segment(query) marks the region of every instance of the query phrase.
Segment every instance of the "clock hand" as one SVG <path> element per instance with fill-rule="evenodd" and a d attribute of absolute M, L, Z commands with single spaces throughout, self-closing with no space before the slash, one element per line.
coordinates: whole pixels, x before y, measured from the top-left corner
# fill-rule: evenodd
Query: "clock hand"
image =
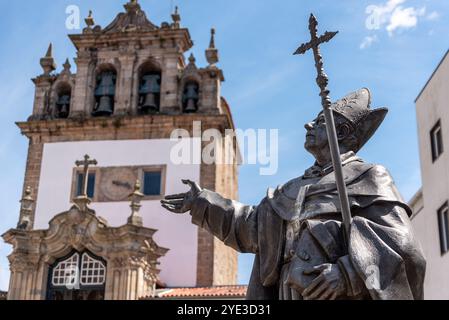
<path fill-rule="evenodd" d="M 113 183 L 111 184 L 113 184 L 119 187 L 124 187 L 128 189 L 132 189 L 131 185 L 130 184 L 126 182 L 123 182 L 115 180 L 111 182 Z"/>

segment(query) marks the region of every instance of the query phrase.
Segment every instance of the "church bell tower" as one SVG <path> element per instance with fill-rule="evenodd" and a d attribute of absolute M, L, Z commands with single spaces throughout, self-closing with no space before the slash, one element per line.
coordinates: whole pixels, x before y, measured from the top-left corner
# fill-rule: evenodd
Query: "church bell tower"
<path fill-rule="evenodd" d="M 81 34 L 68 35 L 76 49 L 76 73 L 67 58 L 61 71 L 57 71 L 52 44 L 40 62 L 44 73 L 33 79 L 36 88 L 32 114 L 27 121 L 16 123 L 21 131 L 29 140 L 29 145 L 23 193 L 28 205 L 27 210 L 21 210 L 18 228 L 10 231 L 3 238 L 15 247 L 10 259 L 12 273 L 16 272 L 15 259 L 19 253 L 24 257 L 20 239 L 42 236 L 39 230 L 49 230 L 66 221 L 58 215 L 74 205 L 86 186 L 86 195 L 90 198 L 89 213 L 85 218 L 101 228 L 112 228 L 105 243 L 114 243 L 114 238 L 124 234 L 112 229 L 121 227 L 129 215 L 129 195 L 135 192 L 142 196 L 139 209 L 143 228 L 152 228 L 158 232 L 141 231 L 136 239 L 143 239 L 150 233 L 155 242 L 148 245 L 159 253 L 153 258 L 160 262 L 158 284 L 169 287 L 191 287 L 235 284 L 237 280 L 237 253 L 206 232 L 192 225 L 189 215 L 178 217 L 166 213 L 159 203 L 165 194 L 185 192 L 181 179 L 190 179 L 198 182 L 204 187 L 234 199 L 238 198 L 237 161 L 227 164 L 198 162 L 174 163 L 170 155 L 177 142 L 170 138 L 175 130 L 181 129 L 190 135 L 184 138 L 193 146 L 192 152 L 200 158 L 207 142 L 202 141 L 195 129 L 199 123 L 202 130 L 215 129 L 224 134 L 225 130 L 234 128 L 231 112 L 226 100 L 221 96 L 221 84 L 224 80 L 223 71 L 217 66 L 219 55 L 215 43 L 215 29 L 211 33 L 211 42 L 205 52 L 208 63 L 206 67 L 198 67 L 192 54 L 187 60 L 185 55 L 193 46 L 189 30 L 181 26 L 181 17 L 177 8 L 171 17 L 172 21 L 157 26 L 149 20 L 137 0 L 133 0 L 125 4 L 125 11 L 121 13 L 106 27 L 96 25 L 92 11 L 85 20 L 86 25 Z M 11 287 L 17 291 L 43 288 L 42 278 L 36 278 L 32 287 L 26 286 L 26 281 L 15 277 Z M 86 177 L 74 163 L 86 154 L 96 160 Z M 108 247 L 87 255 L 86 259 L 97 259 L 99 265 L 109 268 Z M 219 154 L 236 154 L 236 146 L 221 144 Z M 76 241 L 80 259 L 85 259 L 80 249 L 89 247 L 81 239 Z M 106 293 L 107 298 L 128 298 L 139 299 L 138 295 L 123 296 Z M 46 260 L 53 262 L 66 258 L 60 254 Z M 38 267 L 47 270 L 54 268 L 48 263 Z M 106 290 L 113 290 L 113 284 L 106 283 Z M 15 298 L 32 297 L 26 293 Z"/>

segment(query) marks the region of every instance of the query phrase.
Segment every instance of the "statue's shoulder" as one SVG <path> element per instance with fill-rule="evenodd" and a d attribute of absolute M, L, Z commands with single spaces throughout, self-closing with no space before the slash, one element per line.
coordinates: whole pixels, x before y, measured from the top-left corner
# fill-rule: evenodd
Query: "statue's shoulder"
<path fill-rule="evenodd" d="M 302 186 L 306 184 L 305 179 L 302 177 L 304 176 L 300 176 L 290 180 L 284 184 L 279 186 L 278 188 L 281 189 L 284 193 L 289 194 L 292 192 L 294 193 L 292 194 L 297 194 L 297 193 L 301 187 Z"/>
<path fill-rule="evenodd" d="M 385 166 L 378 164 L 370 164 L 370 167 L 352 183 L 348 185 L 348 194 L 351 196 L 371 196 L 373 199 L 387 201 L 391 201 L 405 204 L 405 203 L 399 191 L 396 186 L 393 178 L 388 170 Z"/>
<path fill-rule="evenodd" d="M 364 163 L 364 165 L 360 165 L 358 168 L 362 173 L 363 171 L 363 177 L 365 178 L 377 180 L 388 179 L 392 179 L 391 175 L 387 168 L 384 166 L 379 164 L 369 163 Z"/>
<path fill-rule="evenodd" d="M 302 184 L 302 177 L 298 177 L 291 180 L 284 184 L 280 185 L 276 188 L 270 188 L 268 189 L 266 198 L 264 199 L 266 204 L 270 206 L 275 214 L 283 220 L 290 221 L 292 218 L 295 212 L 294 208 L 297 195 L 300 188 Z"/>

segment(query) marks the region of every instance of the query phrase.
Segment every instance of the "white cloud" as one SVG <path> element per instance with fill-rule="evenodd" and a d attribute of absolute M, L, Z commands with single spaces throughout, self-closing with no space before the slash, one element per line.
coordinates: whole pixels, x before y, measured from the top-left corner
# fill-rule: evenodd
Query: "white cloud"
<path fill-rule="evenodd" d="M 365 11 L 369 15 L 366 24 L 367 28 L 371 30 L 374 29 L 380 29 L 381 26 L 386 24 L 389 20 L 393 11 L 397 8 L 396 7 L 405 2 L 407 0 L 388 0 L 386 4 L 380 5 L 369 5 Z"/>
<path fill-rule="evenodd" d="M 436 11 L 432 11 L 434 12 L 429 13 L 426 17 L 427 20 L 431 21 L 438 20 L 440 18 L 440 14 Z"/>
<path fill-rule="evenodd" d="M 366 22 L 366 27 L 370 30 L 378 30 L 384 27 L 391 37 L 396 30 L 405 29 L 409 29 L 417 26 L 419 18 L 425 16 L 426 12 L 426 7 L 417 8 L 412 6 L 408 7 L 400 6 L 406 3 L 407 0 L 389 0 L 385 3 L 380 5 L 371 5 L 366 8 L 366 12 L 368 15 Z M 433 20 L 438 18 L 438 12 L 433 12 L 427 16 L 426 19 Z"/>
<path fill-rule="evenodd" d="M 425 15 L 426 8 L 424 7 L 420 9 L 416 9 L 412 7 L 404 8 L 400 7 L 396 8 L 391 16 L 388 26 L 387 25 L 386 29 L 391 37 L 396 29 L 407 29 L 415 27 L 418 23 L 418 17 Z"/>
<path fill-rule="evenodd" d="M 363 49 L 361 50 L 368 48 L 374 43 L 378 41 L 378 39 L 377 35 L 372 35 L 374 36 L 367 36 L 365 37 L 360 45 L 360 49 Z"/>

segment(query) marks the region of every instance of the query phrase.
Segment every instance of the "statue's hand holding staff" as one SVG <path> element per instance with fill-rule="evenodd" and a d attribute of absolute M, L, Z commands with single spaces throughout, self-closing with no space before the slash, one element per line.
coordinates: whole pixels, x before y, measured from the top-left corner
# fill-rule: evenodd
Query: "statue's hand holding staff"
<path fill-rule="evenodd" d="M 179 194 L 166 196 L 164 200 L 161 200 L 162 207 L 163 207 L 169 211 L 178 214 L 183 214 L 191 210 L 193 203 L 198 196 L 202 190 L 200 186 L 196 183 L 192 181 L 188 180 L 182 180 L 183 183 L 187 185 L 191 188 L 189 192 Z"/>

